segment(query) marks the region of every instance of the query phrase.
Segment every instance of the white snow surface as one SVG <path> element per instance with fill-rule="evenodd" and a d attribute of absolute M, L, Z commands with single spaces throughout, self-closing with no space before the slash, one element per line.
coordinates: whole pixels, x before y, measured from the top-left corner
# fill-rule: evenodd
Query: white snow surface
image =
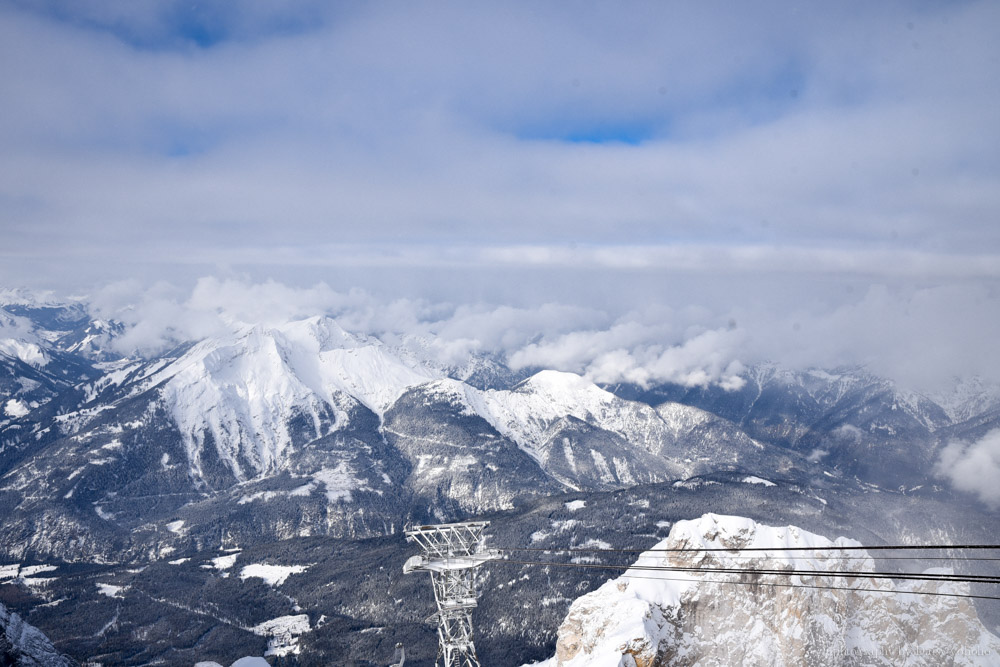
<path fill-rule="evenodd" d="M 777 484 L 768 480 L 755 476 L 748 476 L 742 479 L 742 483 L 762 485 L 769 487 L 777 486 Z"/>
<path fill-rule="evenodd" d="M 538 458 L 535 446 L 546 439 L 546 432 L 555 421 L 571 416 L 617 434 L 652 452 L 658 452 L 668 427 L 651 406 L 621 399 L 574 373 L 544 370 L 527 379 L 512 391 L 496 390 L 481 393 L 486 413 L 482 415 L 500 432 L 514 441 L 523 449 Z"/>
<path fill-rule="evenodd" d="M 274 327 L 246 326 L 227 337 L 208 339 L 192 347 L 185 355 L 152 374 L 142 386 L 150 387 L 163 383 L 164 397 L 181 432 L 195 477 L 200 476 L 200 454 L 210 435 L 221 456 L 239 476 L 245 473 L 236 461 L 240 458 L 251 463 L 250 477 L 276 469 L 286 459 L 293 440 L 287 424 L 295 414 L 305 415 L 314 425 L 316 438 L 326 434 L 321 430 L 322 415 L 336 415 L 333 430 L 343 426 L 345 410 L 359 402 L 380 415 L 409 387 L 434 379 L 434 372 L 426 368 L 409 366 L 378 340 L 349 335 L 331 318 L 315 317 Z"/>
<path fill-rule="evenodd" d="M 297 446 L 345 427 L 349 412 L 363 405 L 381 416 L 409 389 L 419 386 L 429 394 L 445 397 L 465 414 L 480 416 L 544 466 L 554 450 L 545 446 L 553 428 L 562 420 L 574 418 L 619 435 L 632 446 L 659 457 L 679 436 L 710 418 L 704 411 L 672 403 L 654 408 L 643 403 L 621 399 L 577 374 L 550 370 L 539 372 L 511 390 L 480 390 L 446 376 L 447 369 L 435 366 L 409 348 L 391 347 L 375 338 L 350 334 L 329 317 L 315 317 L 274 326 L 237 325 L 232 334 L 198 342 L 178 359 L 140 369 L 129 366 L 117 370 L 119 383 L 143 373 L 132 394 L 157 386 L 182 436 L 191 478 L 202 479 L 202 458 L 209 446 L 240 482 L 257 479 L 284 470 Z M 364 487 L 348 470 L 322 470 L 313 482 L 324 484 L 330 501 L 351 500 L 351 491 Z M 613 470 L 625 480 L 632 474 L 625 462 L 592 456 L 602 482 L 614 482 Z M 313 432 L 293 436 L 290 426 L 293 418 L 304 418 Z M 576 457 L 587 455 L 562 447 L 572 468 Z M 249 494 L 245 502 L 277 496 Z"/>
<path fill-rule="evenodd" d="M 240 553 L 238 550 L 236 552 L 211 559 L 212 566 L 203 565 L 202 567 L 205 568 L 214 567 L 216 570 L 223 571 L 227 570 L 233 567 Z"/>
<path fill-rule="evenodd" d="M 239 659 L 232 663 L 231 667 L 271 667 L 265 658 L 248 656 Z M 214 661 L 202 661 L 195 663 L 195 667 L 225 667 Z"/>
<path fill-rule="evenodd" d="M 550 370 L 544 370 L 530 377 L 512 390 L 493 390 L 481 391 L 455 380 L 444 379 L 425 385 L 424 390 L 433 395 L 444 396 L 461 406 L 464 414 L 478 414 L 504 436 L 509 438 L 544 467 L 546 455 L 537 448 L 547 440 L 552 425 L 568 417 L 574 417 L 602 429 L 618 434 L 627 441 L 654 454 L 660 454 L 665 446 L 675 441 L 679 434 L 710 418 L 703 411 L 678 404 L 666 404 L 655 409 L 643 403 L 625 400 L 599 387 L 589 380 L 575 373 Z"/>
<path fill-rule="evenodd" d="M 104 583 L 97 583 L 98 592 L 102 595 L 113 598 L 118 596 L 125 587 Z"/>
<path fill-rule="evenodd" d="M 825 590 L 766 586 L 789 579 L 761 577 L 758 587 L 723 583 L 739 580 L 740 575 L 631 570 L 575 601 L 559 629 L 556 655 L 535 667 L 599 667 L 681 665 L 799 665 L 803 664 L 928 665 L 1000 665 L 1000 640 L 983 626 L 968 599 L 901 594 L 905 591 L 969 593 L 966 583 L 900 582 L 866 579 L 863 572 L 874 570 L 874 561 L 863 551 L 838 552 L 824 551 L 828 546 L 858 546 L 857 542 L 841 537 L 833 541 L 793 526 L 777 527 L 761 525 L 747 518 L 706 514 L 697 520 L 676 522 L 668 537 L 652 549 L 740 549 L 732 552 L 667 553 L 650 551 L 641 554 L 635 565 L 756 568 L 858 572 L 858 578 L 849 580 L 802 576 L 791 581 L 802 584 L 873 589 L 880 592 Z M 814 549 L 810 551 L 786 551 L 790 547 Z M 741 551 L 762 548 L 769 551 Z"/>
<path fill-rule="evenodd" d="M 16 358 L 29 365 L 36 367 L 44 367 L 48 362 L 48 358 L 42 348 L 38 343 L 18 338 L 0 338 L 0 352 L 14 358 Z"/>
<path fill-rule="evenodd" d="M 250 629 L 256 634 L 269 637 L 269 647 L 265 655 L 282 656 L 299 653 L 298 636 L 311 630 L 307 614 L 284 616 L 268 620 Z"/>
<path fill-rule="evenodd" d="M 281 586 L 290 575 L 305 572 L 309 566 L 305 566 L 299 565 L 289 566 L 262 564 L 250 564 L 242 568 L 239 576 L 242 581 L 252 577 L 256 577 L 262 579 L 271 586 Z"/>
<path fill-rule="evenodd" d="M 15 399 L 9 399 L 4 406 L 4 412 L 9 416 L 15 418 L 21 417 L 29 413 L 30 409 L 26 404 L 19 400 Z"/>

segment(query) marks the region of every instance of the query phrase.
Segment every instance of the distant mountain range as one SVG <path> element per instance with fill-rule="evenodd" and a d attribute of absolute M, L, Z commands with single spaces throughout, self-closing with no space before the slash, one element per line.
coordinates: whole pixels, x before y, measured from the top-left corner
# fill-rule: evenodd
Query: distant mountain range
<path fill-rule="evenodd" d="M 975 439 L 1000 425 L 1000 390 L 971 378 L 937 399 L 909 392 L 860 368 L 794 371 L 767 364 L 747 369 L 742 388 L 619 385 L 599 386 L 579 375 L 548 369 L 513 371 L 496 354 L 476 357 L 459 367 L 443 365 L 430 354 L 431 341 L 412 339 L 401 345 L 344 330 L 334 318 L 318 316 L 277 325 L 234 324 L 227 334 L 183 343 L 164 353 L 136 358 L 120 355 L 114 341 L 126 331 L 120 323 L 91 319 L 84 303 L 39 302 L 7 292 L 0 310 L 0 563 L 25 561 L 137 565 L 224 549 L 322 537 L 343 540 L 395 538 L 407 522 L 444 522 L 492 513 L 526 513 L 550 496 L 602 494 L 654 485 L 683 491 L 713 480 L 736 493 L 743 478 L 762 479 L 830 495 L 905 498 L 984 510 L 933 476 L 940 449 L 954 439 Z"/>

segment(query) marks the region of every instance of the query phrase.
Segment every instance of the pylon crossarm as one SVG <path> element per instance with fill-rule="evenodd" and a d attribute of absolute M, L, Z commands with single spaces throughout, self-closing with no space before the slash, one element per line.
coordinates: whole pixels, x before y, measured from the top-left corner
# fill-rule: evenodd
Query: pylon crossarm
<path fill-rule="evenodd" d="M 474 568 L 489 560 L 497 559 L 495 555 L 487 552 L 463 556 L 453 556 L 441 558 L 434 557 L 428 558 L 420 555 L 409 558 L 404 565 L 404 574 L 419 570 L 441 572 L 451 570 L 458 570 Z"/>

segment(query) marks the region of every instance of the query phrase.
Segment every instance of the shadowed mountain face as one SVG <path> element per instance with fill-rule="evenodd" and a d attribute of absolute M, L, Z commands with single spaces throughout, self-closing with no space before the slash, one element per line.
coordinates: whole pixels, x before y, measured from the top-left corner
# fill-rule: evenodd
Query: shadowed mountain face
<path fill-rule="evenodd" d="M 767 365 L 748 369 L 743 388 L 730 392 L 717 387 L 686 387 L 670 383 L 646 389 L 622 384 L 608 388 L 619 396 L 656 405 L 665 401 L 697 407 L 727 420 L 751 437 L 798 453 L 832 471 L 891 488 L 930 483 L 933 465 L 942 446 L 950 439 L 977 437 L 1000 424 L 1000 400 L 993 389 L 982 386 L 963 397 L 963 403 L 944 407 L 925 396 L 901 390 L 891 382 L 856 368 L 828 372 L 817 370 L 794 372 Z"/>
<path fill-rule="evenodd" d="M 10 611 L 0 602 L 0 665 L 16 667 L 71 667 L 76 664 L 73 660 L 61 654 L 52 646 L 51 642 L 41 631 L 22 620 L 17 614 Z"/>

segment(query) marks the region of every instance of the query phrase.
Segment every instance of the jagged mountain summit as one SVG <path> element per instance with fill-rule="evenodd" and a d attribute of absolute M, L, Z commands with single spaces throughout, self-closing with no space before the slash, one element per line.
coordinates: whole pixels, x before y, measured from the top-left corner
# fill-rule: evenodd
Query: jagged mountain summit
<path fill-rule="evenodd" d="M 911 592 L 968 594 L 968 583 L 896 582 L 866 578 L 865 573 L 875 571 L 875 563 L 864 551 L 830 552 L 825 547 L 861 545 L 842 537 L 833 541 L 793 526 L 771 527 L 741 517 L 707 514 L 698 519 L 676 522 L 667 538 L 635 560 L 634 568 L 574 602 L 559 629 L 556 655 L 534 667 L 656 667 L 668 665 L 734 665 L 775 666 L 812 664 L 879 665 L 993 665 L 1000 656 L 1000 638 L 988 631 L 980 621 L 971 600 L 955 597 L 907 594 Z M 819 575 L 794 579 L 800 585 L 824 588 L 770 586 L 790 581 L 780 577 L 695 572 L 673 573 L 641 569 L 655 566 L 677 567 L 799 570 L 852 572 L 858 575 L 848 580 Z M 690 554 L 656 550 L 734 549 Z M 933 571 L 951 573 L 945 567 Z"/>

